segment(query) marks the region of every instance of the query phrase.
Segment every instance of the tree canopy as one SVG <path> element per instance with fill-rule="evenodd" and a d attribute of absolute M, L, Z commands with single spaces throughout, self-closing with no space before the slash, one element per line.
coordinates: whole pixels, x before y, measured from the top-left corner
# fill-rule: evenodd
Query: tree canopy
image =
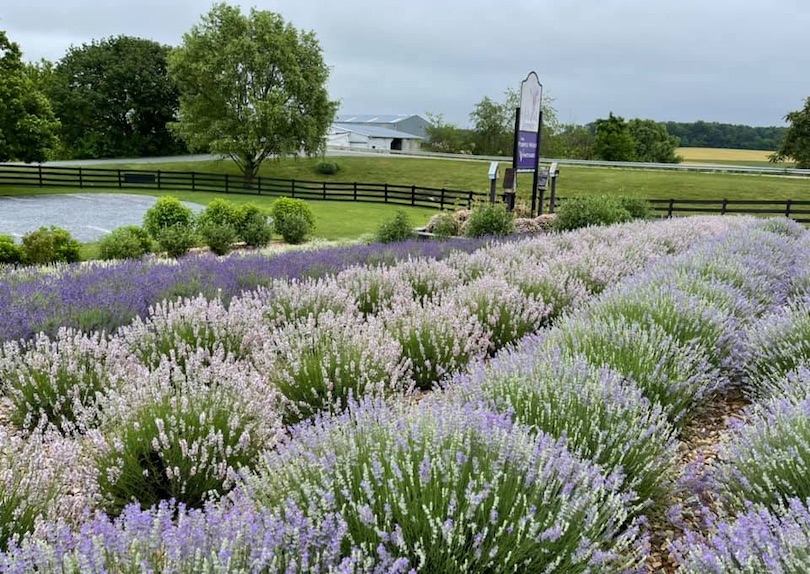
<path fill-rule="evenodd" d="M 785 116 L 785 120 L 790 123 L 783 142 L 776 153 L 771 157 L 771 161 L 784 161 L 792 158 L 796 163 L 796 167 L 802 169 L 810 169 L 810 96 L 805 101 L 804 109 L 791 112 Z"/>
<path fill-rule="evenodd" d="M 119 36 L 70 48 L 67 53 L 56 65 L 51 73 L 43 69 L 39 72 L 48 90 L 54 109 L 62 124 L 61 137 L 67 156 L 81 158 L 132 157 L 169 155 L 183 152 L 187 148 L 167 129 L 167 123 L 175 119 L 178 106 L 177 92 L 167 75 L 167 59 L 169 48 L 151 40 L 124 36 Z"/>
<path fill-rule="evenodd" d="M 59 126 L 47 97 L 38 89 L 22 61 L 22 52 L 17 44 L 10 41 L 4 31 L 0 31 L 0 161 L 42 162 L 46 160 L 57 142 L 56 131 Z"/>
<path fill-rule="evenodd" d="M 326 84 L 329 71 L 314 33 L 298 31 L 275 13 L 253 9 L 245 16 L 238 7 L 218 3 L 183 38 L 182 46 L 171 53 L 169 71 L 180 90 L 180 114 L 174 128 L 192 149 L 208 148 L 211 152 L 227 155 L 235 161 L 248 182 L 254 177 L 263 161 L 270 155 L 313 154 L 323 150 L 326 135 L 337 108 L 337 103 L 329 100 Z"/>
<path fill-rule="evenodd" d="M 666 126 L 661 123 L 650 120 L 636 119 L 629 120 L 628 129 L 635 142 L 635 157 L 637 161 L 660 163 L 678 163 L 682 159 L 675 154 L 679 143 L 678 138 L 670 135 L 667 130 Z"/>
<path fill-rule="evenodd" d="M 599 119 L 595 122 L 596 132 L 594 147 L 596 156 L 600 159 L 607 161 L 636 161 L 636 142 L 630 130 L 628 123 L 621 116 L 615 116 L 610 111 L 608 119 Z"/>

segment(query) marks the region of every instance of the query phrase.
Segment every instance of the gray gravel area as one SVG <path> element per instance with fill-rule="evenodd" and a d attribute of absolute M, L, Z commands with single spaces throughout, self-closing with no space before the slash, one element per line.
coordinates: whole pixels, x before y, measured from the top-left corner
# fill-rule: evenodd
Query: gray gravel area
<path fill-rule="evenodd" d="M 79 193 L 71 194 L 24 196 L 0 196 L 0 233 L 12 235 L 19 241 L 24 234 L 44 226 L 54 225 L 66 229 L 80 242 L 89 242 L 96 241 L 105 234 L 118 227 L 126 225 L 141 225 L 145 213 L 156 201 L 157 197 L 125 194 L 94 194 Z M 183 202 L 197 213 L 205 207 L 196 203 Z"/>

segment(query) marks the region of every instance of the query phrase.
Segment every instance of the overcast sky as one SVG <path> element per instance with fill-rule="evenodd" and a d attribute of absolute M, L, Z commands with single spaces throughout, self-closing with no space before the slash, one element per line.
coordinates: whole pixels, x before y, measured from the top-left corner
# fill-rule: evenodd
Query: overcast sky
<path fill-rule="evenodd" d="M 330 94 L 341 102 L 341 113 L 443 114 L 446 120 L 465 126 L 474 104 L 487 95 L 500 100 L 506 87 L 517 87 L 529 71 L 536 70 L 562 121 L 583 124 L 612 112 L 624 116 L 679 121 L 703 120 L 756 125 L 783 125 L 784 114 L 803 107 L 804 98 L 810 96 L 810 0 L 259 0 L 238 3 L 245 8 L 276 10 L 297 27 L 316 31 L 331 69 Z M 60 59 L 68 47 L 119 34 L 150 38 L 169 45 L 179 45 L 183 35 L 213 4 L 206 0 L 0 0 L 0 28 L 21 45 L 27 60 Z"/>

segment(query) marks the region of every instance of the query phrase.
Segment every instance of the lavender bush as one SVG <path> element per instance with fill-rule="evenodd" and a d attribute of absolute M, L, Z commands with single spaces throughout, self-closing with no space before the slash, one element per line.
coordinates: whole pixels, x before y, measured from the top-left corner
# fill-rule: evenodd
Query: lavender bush
<path fill-rule="evenodd" d="M 208 496 L 225 492 L 231 488 L 236 472 L 255 463 L 260 452 L 273 446 L 280 433 L 280 409 L 277 394 L 246 364 L 201 352 L 188 356 L 182 369 L 176 362 L 165 360 L 152 372 L 132 381 L 119 393 L 110 397 L 105 405 L 101 429 L 87 433 L 94 443 L 98 482 L 105 509 L 112 515 L 118 515 L 126 505 L 135 502 L 146 508 L 163 500 L 174 499 L 193 507 L 200 506 Z"/>
<path fill-rule="evenodd" d="M 776 574 L 801 574 L 810 571 L 810 511 L 807 503 L 797 499 L 791 499 L 786 506 L 773 511 L 757 506 L 728 521 L 717 520 L 712 526 L 712 533 L 705 537 L 690 531 L 684 538 L 673 545 L 673 553 L 679 566 L 679 572 L 686 574 L 759 574 L 765 572 Z"/>
<path fill-rule="evenodd" d="M 102 396 L 116 386 L 116 377 L 109 365 L 119 353 L 101 334 L 85 335 L 69 329 L 60 329 L 54 341 L 41 334 L 28 343 L 7 342 L 0 349 L 0 377 L 2 394 L 7 397 L 12 407 L 9 414 L 9 422 L 18 429 L 28 432 L 50 425 L 65 435 L 82 433 L 97 424 L 98 404 Z"/>
<path fill-rule="evenodd" d="M 311 280 L 276 280 L 267 288 L 260 287 L 255 291 L 245 293 L 233 299 L 229 308 L 230 312 L 242 314 L 255 313 L 254 317 L 262 317 L 264 322 L 271 328 L 276 328 L 299 319 L 316 318 L 325 313 L 344 314 L 357 312 L 357 304 L 351 292 L 337 284 L 334 278 Z"/>
<path fill-rule="evenodd" d="M 357 553 L 341 558 L 340 543 L 348 527 L 339 515 L 327 516 L 316 526 L 307 518 L 291 509 L 285 521 L 266 510 L 258 509 L 243 495 L 217 503 L 207 502 L 202 509 L 192 509 L 172 501 L 164 501 L 152 508 L 143 511 L 138 505 L 129 505 L 116 519 L 99 512 L 75 530 L 59 523 L 49 523 L 40 536 L 26 540 L 6 554 L 0 553 L 0 572 L 12 574 L 30 572 L 159 572 L 170 574 L 197 572 L 283 572 L 289 574 L 315 572 L 339 572 L 349 574 L 406 574 L 405 570 L 376 556 L 367 556 Z"/>
<path fill-rule="evenodd" d="M 187 355 L 204 351 L 211 355 L 221 353 L 236 359 L 248 358 L 253 341 L 257 336 L 257 317 L 251 310 L 237 305 L 230 311 L 217 299 L 210 299 L 200 296 L 192 299 L 183 299 L 175 302 L 169 301 L 156 305 L 145 319 L 137 318 L 130 324 L 121 329 L 119 335 L 123 345 L 145 365 L 155 369 L 165 358 L 171 358 L 183 365 Z"/>
<path fill-rule="evenodd" d="M 566 446 L 586 459 L 594 461 L 609 471 L 622 471 L 626 476 L 624 489 L 634 493 L 639 509 L 651 502 L 660 502 L 671 489 L 677 445 L 675 430 L 660 407 L 646 399 L 638 388 L 610 369 L 594 367 L 580 358 L 564 356 L 543 344 L 541 339 L 530 337 L 522 342 L 516 349 L 499 355 L 485 367 L 476 370 L 460 384 L 448 386 L 450 396 L 473 402 L 482 401 L 499 411 L 513 413 L 515 420 L 531 429 L 567 439 Z"/>
<path fill-rule="evenodd" d="M 484 277 L 466 285 L 462 286 L 449 293 L 446 298 L 467 311 L 479 321 L 488 337 L 490 344 L 489 349 L 491 354 L 509 344 L 517 341 L 526 335 L 537 331 L 548 323 L 553 308 L 542 300 L 527 296 L 503 279 Z"/>
<path fill-rule="evenodd" d="M 810 400 L 794 401 L 779 398 L 749 407 L 744 415 L 745 423 L 735 422 L 735 433 L 730 442 L 722 450 L 722 456 L 715 473 L 719 489 L 727 506 L 742 511 L 751 502 L 774 508 L 787 503 L 788 499 L 797 497 L 803 500 L 810 497 Z"/>
<path fill-rule="evenodd" d="M 391 268 L 356 266 L 345 270 L 336 276 L 336 284 L 352 294 L 356 301 L 358 310 L 365 315 L 376 314 L 389 307 L 394 299 L 409 297 L 406 287 Z"/>
<path fill-rule="evenodd" d="M 423 302 L 444 294 L 462 283 L 462 278 L 456 269 L 442 261 L 433 261 L 421 258 L 407 260 L 397 265 L 392 268 L 394 280 L 408 288 L 411 293 L 411 297 L 418 301 Z"/>
<path fill-rule="evenodd" d="M 469 311 L 447 298 L 435 300 L 422 305 L 410 298 L 396 300 L 391 308 L 381 312 L 380 317 L 386 329 L 401 347 L 403 357 L 411 362 L 413 379 L 418 389 L 428 390 L 436 383 L 451 374 L 460 370 L 472 361 L 485 355 L 489 346 L 489 340 L 482 326 Z"/>
<path fill-rule="evenodd" d="M 784 307 L 778 311 L 751 325 L 746 331 L 746 345 L 745 360 L 747 377 L 746 381 L 748 390 L 758 396 L 769 396 L 784 389 L 785 376 L 801 364 L 810 361 L 810 302 L 800 301 Z"/>
<path fill-rule="evenodd" d="M 556 348 L 570 356 L 580 355 L 596 366 L 608 366 L 637 384 L 645 396 L 663 407 L 671 421 L 679 427 L 683 426 L 694 412 L 712 393 L 721 388 L 723 381 L 717 369 L 711 365 L 709 357 L 702 347 L 694 343 L 682 344 L 656 325 L 639 325 L 619 316 L 594 319 L 570 317 L 549 332 L 546 340 L 549 348 Z"/>
<path fill-rule="evenodd" d="M 412 407 L 365 402 L 337 418 L 323 419 L 296 430 L 294 439 L 266 456 L 257 476 L 248 481 L 260 503 L 282 515 L 291 502 L 317 525 L 326 516 L 339 513 L 348 525 L 342 547 L 347 554 L 355 547 L 369 555 L 385 556 L 419 572 L 466 573 L 501 571 L 562 572 L 618 572 L 638 565 L 638 524 L 630 520 L 619 474 L 603 475 L 599 468 L 569 453 L 561 443 L 541 433 L 535 436 L 509 422 L 509 418 L 474 406 L 458 407 L 431 400 Z"/>
<path fill-rule="evenodd" d="M 385 330 L 380 322 L 372 318 L 367 321 L 356 315 L 325 312 L 317 317 L 310 315 L 267 333 L 261 347 L 254 354 L 254 361 L 258 371 L 266 381 L 284 397 L 284 423 L 292 424 L 323 410 L 340 411 L 349 399 L 368 395 L 381 396 L 407 392 L 413 385 L 409 377 L 409 362 L 404 358 L 401 345 Z"/>

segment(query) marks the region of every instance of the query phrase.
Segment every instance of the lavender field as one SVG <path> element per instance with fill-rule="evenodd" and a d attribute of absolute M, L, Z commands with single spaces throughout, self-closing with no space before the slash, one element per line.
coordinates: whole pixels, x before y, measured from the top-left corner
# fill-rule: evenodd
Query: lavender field
<path fill-rule="evenodd" d="M 505 241 L 414 242 L 263 256 L 195 257 L 175 263 L 133 262 L 34 270 L 0 269 L 0 572 L 290 572 L 380 573 L 441 572 L 804 572 L 810 570 L 810 288 L 810 234 L 791 221 L 724 216 L 641 222 Z M 735 416 L 715 417 L 719 439 L 699 446 L 692 437 L 717 408 L 726 414 L 733 403 Z"/>

